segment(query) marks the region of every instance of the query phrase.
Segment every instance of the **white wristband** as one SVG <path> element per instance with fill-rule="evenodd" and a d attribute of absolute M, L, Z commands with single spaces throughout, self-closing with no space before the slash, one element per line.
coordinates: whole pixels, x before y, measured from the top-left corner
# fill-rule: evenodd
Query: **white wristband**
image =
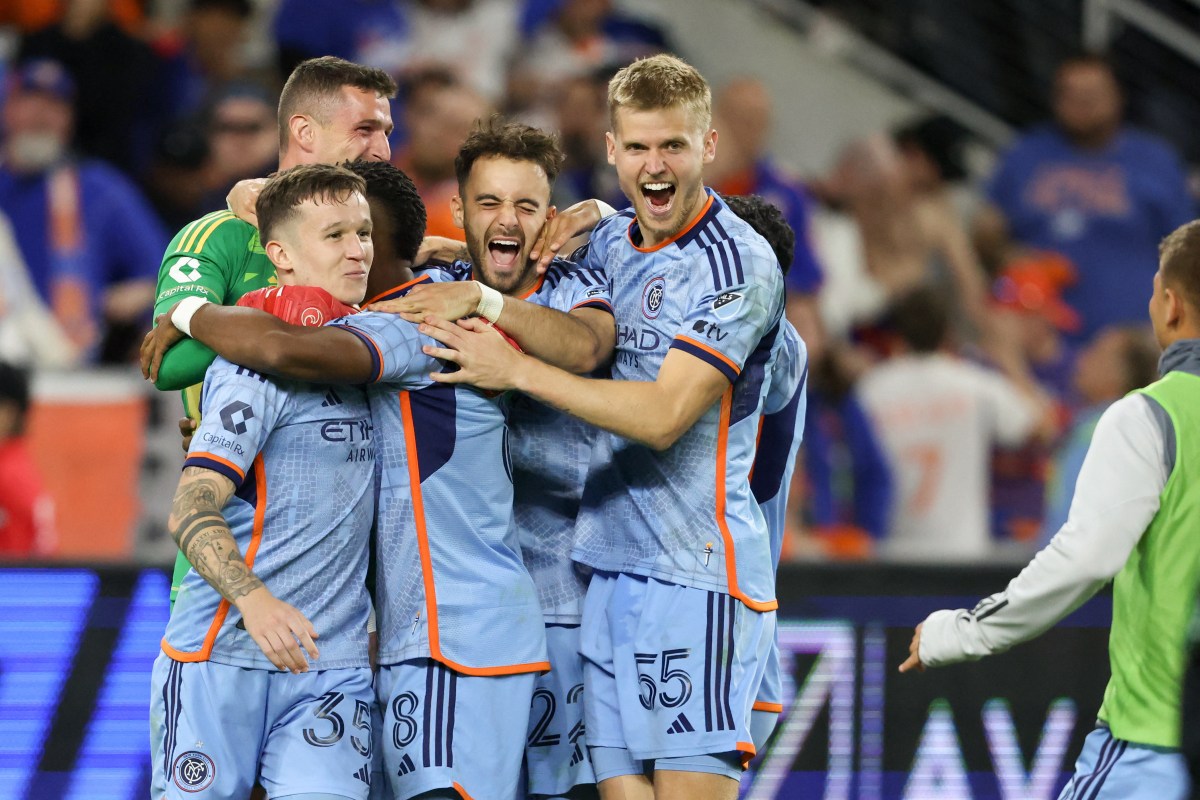
<path fill-rule="evenodd" d="M 496 323 L 503 309 L 504 303 L 504 296 L 496 290 L 480 282 L 476 281 L 481 293 L 481 296 L 476 308 L 476 314 L 486 319 L 490 322 Z"/>
<path fill-rule="evenodd" d="M 617 210 L 612 206 L 598 199 L 594 199 L 600 214 L 601 219 L 611 216 L 617 213 Z"/>
<path fill-rule="evenodd" d="M 181 332 L 190 337 L 191 335 L 190 329 L 191 319 L 199 308 L 211 301 L 199 296 L 191 296 L 182 300 L 176 307 L 171 316 L 171 322 Z"/>

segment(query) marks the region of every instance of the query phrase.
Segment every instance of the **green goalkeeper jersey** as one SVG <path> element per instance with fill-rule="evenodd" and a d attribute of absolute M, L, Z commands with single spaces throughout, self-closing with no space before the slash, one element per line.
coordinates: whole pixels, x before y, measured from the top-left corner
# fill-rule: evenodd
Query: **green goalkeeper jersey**
<path fill-rule="evenodd" d="M 190 296 L 203 297 L 214 303 L 231 305 L 248 292 L 276 284 L 275 270 L 260 242 L 257 228 L 224 209 L 207 215 L 185 226 L 170 243 L 159 268 L 154 316 L 168 312 L 179 301 Z M 188 417 L 199 420 L 200 390 L 207 368 L 215 358 L 215 352 L 189 337 L 171 348 L 162 360 L 156 385 L 160 390 L 182 390 L 184 407 Z M 172 606 L 180 584 L 191 566 L 181 552 L 177 557 L 171 588 Z"/>
<path fill-rule="evenodd" d="M 1175 434 L 1175 462 L 1161 497 L 1159 510 L 1114 582 L 1112 623 L 1109 646 L 1112 674 L 1099 715 L 1111 728 L 1114 738 L 1176 749 L 1180 738 L 1180 693 L 1185 661 L 1185 643 L 1200 579 L 1200 549 L 1196 538 L 1200 531 L 1200 492 L 1197 488 L 1200 466 L 1200 377 L 1176 370 L 1142 391 L 1158 402 L 1169 415 Z"/>

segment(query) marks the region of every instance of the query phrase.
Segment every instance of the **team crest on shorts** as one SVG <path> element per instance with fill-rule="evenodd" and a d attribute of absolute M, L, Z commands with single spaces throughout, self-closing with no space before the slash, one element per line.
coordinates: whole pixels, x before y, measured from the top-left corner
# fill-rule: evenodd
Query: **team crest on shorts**
<path fill-rule="evenodd" d="M 665 280 L 660 276 L 649 280 L 643 289 L 643 315 L 652 320 L 657 318 L 662 308 L 665 294 Z"/>
<path fill-rule="evenodd" d="M 173 780 L 180 789 L 186 792 L 193 793 L 202 791 L 211 785 L 215 777 L 215 764 L 209 756 L 199 751 L 188 751 L 177 757 L 172 768 Z"/>

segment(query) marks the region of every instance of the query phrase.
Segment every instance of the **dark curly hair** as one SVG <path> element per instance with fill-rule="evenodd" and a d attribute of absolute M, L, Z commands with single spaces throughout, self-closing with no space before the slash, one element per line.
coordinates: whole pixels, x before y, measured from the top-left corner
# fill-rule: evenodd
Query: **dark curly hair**
<path fill-rule="evenodd" d="M 564 156 L 556 136 L 522 123 L 508 122 L 500 115 L 494 115 L 487 120 L 479 122 L 463 144 L 454 162 L 460 193 L 464 189 L 474 163 L 481 158 L 497 157 L 519 161 L 529 161 L 542 167 L 552 187 L 562 167 Z"/>
<path fill-rule="evenodd" d="M 777 258 L 782 272 L 786 276 L 793 262 L 795 247 L 795 232 L 784 218 L 779 208 L 757 195 L 731 195 L 721 197 L 733 212 L 747 223 L 767 241 Z"/>
<path fill-rule="evenodd" d="M 367 200 L 376 200 L 382 203 L 390 216 L 393 244 L 397 256 L 408 261 L 414 261 L 425 234 L 427 211 L 414 183 L 408 175 L 388 162 L 358 160 L 345 163 L 346 167 L 365 181 Z"/>

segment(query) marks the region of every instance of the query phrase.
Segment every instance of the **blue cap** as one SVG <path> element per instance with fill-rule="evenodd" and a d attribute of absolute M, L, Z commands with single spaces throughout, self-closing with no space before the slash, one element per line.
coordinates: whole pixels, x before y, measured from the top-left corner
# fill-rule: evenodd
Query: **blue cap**
<path fill-rule="evenodd" d="M 15 89 L 28 92 L 39 92 L 50 95 L 65 102 L 73 102 L 76 94 L 75 80 L 59 61 L 48 59 L 35 59 L 20 65 L 13 73 L 11 86 Z"/>

